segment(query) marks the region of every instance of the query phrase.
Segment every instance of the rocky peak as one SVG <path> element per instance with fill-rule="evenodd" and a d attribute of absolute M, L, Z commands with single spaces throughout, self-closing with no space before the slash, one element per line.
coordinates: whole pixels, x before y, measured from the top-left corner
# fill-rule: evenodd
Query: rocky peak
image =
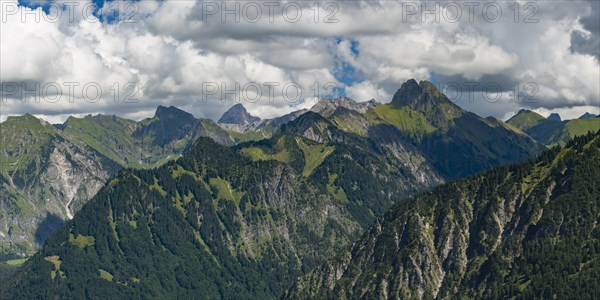
<path fill-rule="evenodd" d="M 409 106 L 416 109 L 431 108 L 432 106 L 449 105 L 455 108 L 459 107 L 453 104 L 434 84 L 428 81 L 422 81 L 418 83 L 413 79 L 411 79 L 402 84 L 401 88 L 393 95 L 392 103 L 396 106 Z"/>
<path fill-rule="evenodd" d="M 394 95 L 391 103 L 394 107 L 399 108 L 408 106 L 411 109 L 422 113 L 429 122 L 436 128 L 447 128 L 452 119 L 461 116 L 465 111 L 448 99 L 446 95 L 439 91 L 435 85 L 428 81 L 422 81 L 418 84 L 413 78 L 402 84 L 401 88 Z"/>
<path fill-rule="evenodd" d="M 318 101 L 310 110 L 314 112 L 318 113 L 326 117 L 330 116 L 338 107 L 342 107 L 357 112 L 364 113 L 371 108 L 380 104 L 373 99 L 365 102 L 356 102 L 352 99 L 347 97 L 337 97 L 339 98 L 329 99 L 324 98 Z"/>
<path fill-rule="evenodd" d="M 241 131 L 245 131 L 252 127 L 255 124 L 262 120 L 258 117 L 251 115 L 242 104 L 236 104 L 224 113 L 217 123 L 230 129 Z"/>
<path fill-rule="evenodd" d="M 548 117 L 547 119 L 549 120 L 556 121 L 560 121 L 558 122 L 562 121 L 560 115 L 557 113 L 551 113 Z"/>
<path fill-rule="evenodd" d="M 164 121 L 167 120 L 171 120 L 176 119 L 185 120 L 194 119 L 194 116 L 191 114 L 173 106 L 166 107 L 161 105 L 157 107 L 157 109 L 154 116 Z"/>
<path fill-rule="evenodd" d="M 416 99 L 423 93 L 423 89 L 419 85 L 414 79 L 411 79 L 406 82 L 402 84 L 400 89 L 393 95 L 392 103 L 399 106 L 405 105 L 409 105 L 413 104 Z"/>
<path fill-rule="evenodd" d="M 586 113 L 579 117 L 579 119 L 587 119 L 599 117 L 597 116 L 599 115 L 591 114 L 588 112 L 586 112 Z"/>

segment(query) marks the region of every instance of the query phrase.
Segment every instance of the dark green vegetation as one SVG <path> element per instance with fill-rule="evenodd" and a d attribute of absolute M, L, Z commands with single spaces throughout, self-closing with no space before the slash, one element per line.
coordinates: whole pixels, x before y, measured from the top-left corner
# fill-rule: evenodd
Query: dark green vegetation
<path fill-rule="evenodd" d="M 339 137 L 349 140 L 345 144 L 333 142 L 326 145 L 289 133 L 278 134 L 273 139 L 243 144 L 232 148 L 221 146 L 206 138 L 200 138 L 185 156 L 153 170 L 124 169 L 113 179 L 62 228 L 53 233 L 42 249 L 25 263 L 21 269 L 1 288 L 3 298 L 35 298 L 40 296 L 121 298 L 126 297 L 242 298 L 273 297 L 283 292 L 295 278 L 332 256 L 358 236 L 371 221 L 404 194 L 412 194 L 425 187 L 393 156 L 387 157 L 367 140 L 339 131 Z M 297 122 L 307 122 L 316 117 L 327 123 L 325 119 L 313 113 L 298 118 Z"/>
<path fill-rule="evenodd" d="M 482 118 L 474 114 L 463 110 L 453 103 L 430 82 L 424 81 L 418 84 L 413 79 L 403 84 L 400 90 L 395 94 L 391 103 L 378 106 L 366 114 L 376 123 L 391 124 L 401 131 L 404 139 L 409 141 L 424 154 L 427 160 L 444 178 L 455 179 L 474 174 L 495 165 L 525 160 L 542 151 L 544 147 L 528 136 L 498 120 Z"/>
<path fill-rule="evenodd" d="M 83 208 L 47 241 L 43 248 L 2 286 L 3 297 L 32 298 L 50 294 L 60 297 L 182 297 L 273 297 L 282 293 L 293 281 L 344 248 L 398 200 L 430 188 L 447 180 L 472 175 L 491 166 L 522 161 L 537 155 L 544 147 L 518 129 L 493 118 L 481 118 L 454 105 L 430 83 L 411 80 L 403 85 L 390 104 L 379 105 L 374 101 L 355 103 L 348 99 L 317 103 L 313 112 L 300 111 L 272 120 L 253 120 L 242 107 L 237 107 L 238 114 L 224 130 L 212 121 L 195 119 L 192 115 L 174 108 L 159 107 L 154 117 L 136 122 L 112 116 L 89 116 L 81 119 L 71 118 L 61 126 L 24 127 L 26 132 L 48 131 L 65 141 L 79 145 L 91 153 L 81 157 L 82 150 L 59 152 L 60 157 L 47 156 L 33 147 L 13 146 L 24 150 L 10 157 L 18 162 L 33 152 L 39 171 L 29 170 L 23 173 L 33 179 L 43 177 L 50 163 L 59 164 L 63 188 L 87 182 L 80 169 L 88 168 L 91 175 L 104 174 L 93 187 L 100 191 L 93 200 L 84 205 L 86 199 L 63 203 L 38 226 L 36 234 L 42 240 L 63 222 L 64 216 Z M 5 195 L 21 195 L 23 189 L 11 182 L 12 172 L 4 181 Z M 111 163 L 111 172 L 102 173 L 104 163 L 93 169 L 84 163 L 89 160 Z M 123 167 L 127 167 L 103 187 L 104 181 Z M 78 156 L 84 167 L 76 167 L 71 159 Z M 11 213 L 13 224 L 21 221 L 20 215 Z M 61 199 L 80 199 L 64 192 Z M 36 132 L 31 140 L 43 141 Z M 15 235 L 8 234 L 12 244 Z M 44 208 L 43 202 L 35 207 Z"/>
<path fill-rule="evenodd" d="M 521 110 L 518 114 L 509 119 L 507 123 L 519 128 L 538 141 L 548 146 L 564 145 L 573 138 L 577 136 L 584 135 L 589 132 L 594 132 L 600 129 L 600 118 L 594 117 L 593 115 L 587 114 L 578 119 L 560 121 L 560 117 L 557 119 L 546 118 L 534 112 L 526 110 Z"/>
<path fill-rule="evenodd" d="M 537 159 L 519 165 L 498 167 L 477 176 L 443 185 L 417 197 L 405 199 L 394 206 L 381 218 L 349 249 L 296 282 L 287 294 L 288 298 L 308 299 L 313 298 L 494 298 L 598 299 L 600 295 L 600 188 L 596 179 L 600 177 L 600 132 L 577 138 L 562 148 L 558 147 L 545 152 Z"/>
<path fill-rule="evenodd" d="M 81 118 L 70 117 L 63 125 L 55 126 L 29 115 L 10 117 L 0 125 L 0 253 L 11 253 L 23 256 L 32 254 L 52 230 L 62 225 L 64 219 L 68 219 L 113 176 L 123 167 L 147 168 L 156 166 L 178 157 L 200 136 L 208 136 L 223 144 L 231 145 L 235 142 L 226 132 L 210 120 L 197 120 L 190 114 L 175 108 L 158 107 L 155 117 L 137 122 L 113 116 L 98 115 Z"/>

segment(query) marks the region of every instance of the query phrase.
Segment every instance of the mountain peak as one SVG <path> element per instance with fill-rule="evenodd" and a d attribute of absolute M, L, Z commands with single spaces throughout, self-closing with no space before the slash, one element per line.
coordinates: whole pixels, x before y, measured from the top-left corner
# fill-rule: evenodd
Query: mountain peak
<path fill-rule="evenodd" d="M 599 117 L 597 116 L 599 115 L 591 114 L 588 112 L 584 113 L 581 117 L 580 115 L 579 119 L 587 119 Z"/>
<path fill-rule="evenodd" d="M 523 131 L 525 131 L 539 124 L 547 121 L 547 119 L 541 115 L 533 111 L 525 109 L 521 109 L 519 112 L 507 120 L 506 123 L 511 125 Z"/>
<path fill-rule="evenodd" d="M 562 121 L 561 117 L 560 116 L 558 113 L 551 113 L 548 117 L 547 119 L 549 120 L 556 121 Z"/>
<path fill-rule="evenodd" d="M 160 105 L 157 108 L 154 116 L 160 119 L 166 119 L 185 118 L 189 119 L 190 117 L 194 119 L 193 115 L 174 106 L 170 106 L 168 107 Z"/>
<path fill-rule="evenodd" d="M 251 115 L 246 109 L 243 105 L 238 103 L 234 105 L 228 110 L 224 113 L 217 123 L 221 125 L 224 125 L 230 129 L 241 131 L 245 131 L 254 124 L 261 121 L 261 118 Z"/>
<path fill-rule="evenodd" d="M 396 106 L 403 106 L 407 105 L 415 108 L 423 105 L 427 106 L 443 104 L 453 104 L 434 84 L 428 81 L 424 80 L 417 83 L 415 79 L 410 79 L 401 85 L 401 88 L 393 95 L 392 103 Z"/>
<path fill-rule="evenodd" d="M 448 99 L 447 96 L 440 92 L 434 84 L 428 81 L 422 81 L 418 84 L 413 78 L 402 84 L 401 88 L 394 94 L 391 104 L 392 107 L 400 108 L 407 107 L 423 114 L 428 121 L 436 128 L 447 128 L 449 123 L 453 119 L 463 114 L 465 111 Z"/>
<path fill-rule="evenodd" d="M 338 107 L 342 107 L 350 110 L 355 111 L 362 113 L 366 112 L 371 108 L 379 104 L 373 99 L 369 101 L 363 102 L 357 102 L 350 98 L 346 97 L 339 97 L 331 99 L 324 98 L 318 101 L 310 110 L 314 112 L 318 113 L 326 117 L 330 116 Z"/>
<path fill-rule="evenodd" d="M 396 105 L 409 105 L 414 104 L 414 101 L 423 93 L 423 89 L 419 85 L 414 79 L 410 79 L 401 85 L 400 89 L 393 95 L 392 103 Z"/>

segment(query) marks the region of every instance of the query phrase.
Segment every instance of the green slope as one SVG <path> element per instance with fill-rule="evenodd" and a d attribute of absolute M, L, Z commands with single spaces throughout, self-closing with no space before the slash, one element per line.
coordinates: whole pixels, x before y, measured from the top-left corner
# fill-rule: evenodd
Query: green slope
<path fill-rule="evenodd" d="M 10 117 L 0 124 L 1 135 L 0 140 L 0 220 L 0 254 L 6 253 L 24 256 L 33 254 L 49 233 L 75 212 L 101 188 L 107 179 L 115 175 L 121 167 L 151 168 L 177 158 L 200 136 L 208 136 L 223 144 L 230 145 L 235 143 L 228 133 L 210 120 L 195 118 L 190 114 L 176 108 L 160 106 L 157 110 L 154 117 L 138 122 L 113 116 L 99 115 L 80 118 L 71 117 L 63 124 L 54 126 L 29 114 L 17 117 Z"/>
<path fill-rule="evenodd" d="M 536 155 L 546 148 L 530 137 L 498 120 L 490 120 L 482 118 L 472 113 L 464 111 L 453 103 L 430 82 L 424 81 L 418 83 L 413 80 L 409 80 L 396 92 L 391 103 L 375 107 L 369 115 L 379 127 L 390 125 L 401 131 L 405 139 L 411 142 L 418 150 L 422 152 L 435 169 L 447 179 L 455 179 L 474 174 L 495 165 L 522 161 Z"/>
<path fill-rule="evenodd" d="M 525 131 L 535 126 L 548 121 L 546 118 L 532 111 L 528 110 L 520 110 L 517 114 L 505 122 L 521 130 Z"/>
<path fill-rule="evenodd" d="M 431 125 L 422 113 L 405 106 L 398 108 L 391 104 L 382 104 L 372 109 L 378 117 L 375 120 L 379 119 L 394 126 L 411 137 L 416 140 L 421 139 L 423 135 L 429 134 L 434 132 L 437 129 Z"/>
<path fill-rule="evenodd" d="M 564 147 L 547 151 L 536 160 L 519 165 L 496 168 L 477 176 L 443 185 L 419 196 L 401 201 L 371 226 L 353 246 L 296 282 L 283 298 L 298 299 L 356 299 L 451 298 L 460 299 L 483 298 L 515 298 L 594 299 L 599 297 L 600 255 L 600 231 L 596 223 L 600 212 L 600 189 L 591 178 L 600 178 L 600 132 L 577 138 Z"/>
<path fill-rule="evenodd" d="M 280 133 L 271 139 L 241 144 L 233 148 L 223 147 L 206 138 L 200 138 L 185 156 L 153 170 L 123 170 L 119 176 L 112 180 L 61 229 L 52 235 L 41 250 L 1 287 L 2 298 L 34 298 L 50 293 L 58 297 L 161 298 L 273 298 L 282 293 L 295 278 L 332 256 L 353 239 L 378 215 L 401 197 L 424 189 L 427 185 L 421 182 L 393 156 L 388 157 L 365 138 L 335 130 L 332 123 L 315 114 L 301 118 L 286 128 L 291 129 L 302 124 L 310 126 L 314 120 L 326 132 L 332 133 L 327 142 L 321 143 L 295 135 L 290 131 Z"/>
<path fill-rule="evenodd" d="M 552 121 L 544 122 L 530 128 L 526 131 L 529 135 L 544 144 L 550 147 L 558 145 L 563 146 L 576 136 L 586 135 L 589 131 L 594 132 L 600 129 L 600 118 L 591 118 L 589 119 L 576 119 L 564 121 Z"/>
<path fill-rule="evenodd" d="M 139 149 L 139 142 L 133 137 L 133 133 L 139 125 L 134 121 L 123 119 L 115 116 L 97 115 L 95 116 L 88 116 L 81 118 L 69 117 L 64 124 L 63 132 L 81 140 L 91 147 L 123 166 L 137 167 L 141 167 Z"/>

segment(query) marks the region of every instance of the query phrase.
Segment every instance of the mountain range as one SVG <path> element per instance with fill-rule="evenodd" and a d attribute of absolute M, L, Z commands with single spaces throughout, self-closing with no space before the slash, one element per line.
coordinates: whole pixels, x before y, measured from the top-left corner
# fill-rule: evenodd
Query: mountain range
<path fill-rule="evenodd" d="M 283 294 L 295 280 L 350 246 L 372 223 L 394 205 L 446 182 L 474 175 L 492 167 L 531 160 L 547 147 L 519 128 L 520 124 L 505 123 L 494 118 L 482 118 L 455 105 L 430 82 L 409 80 L 402 85 L 389 104 L 380 104 L 373 100 L 357 103 L 348 98 L 322 99 L 309 110 L 300 110 L 278 118 L 263 120 L 253 116 L 241 105 L 234 105 L 217 123 L 195 117 L 174 107 L 159 107 L 153 117 L 138 122 L 105 115 L 70 118 L 63 124 L 53 126 L 30 115 L 11 117 L 0 125 L 2 136 L 0 197 L 9 201 L 0 202 L 0 221 L 7 232 L 0 231 L 2 254 L 17 256 L 29 255 L 43 243 L 43 247 L 2 285 L 2 298 L 37 298 L 49 292 L 58 297 L 130 297 L 152 298 L 197 297 L 198 292 L 207 297 L 270 298 Z M 287 295 L 308 295 L 298 286 Z"/>
<path fill-rule="evenodd" d="M 599 298 L 600 258 L 600 230 L 597 225 L 600 215 L 600 189 L 591 178 L 600 178 L 600 132 L 577 138 L 564 148 L 557 147 L 546 152 L 537 159 L 518 165 L 497 167 L 474 177 L 446 184 L 413 198 L 407 198 L 394 205 L 385 215 L 374 222 L 364 235 L 345 251 L 297 281 L 284 297 L 291 299 L 318 299 L 491 298 L 595 299 Z"/>
<path fill-rule="evenodd" d="M 533 138 L 542 143 L 548 146 L 564 145 L 575 136 L 583 135 L 590 131 L 596 131 L 600 126 L 600 118 L 592 114 L 587 113 L 583 115 L 578 119 L 566 120 L 563 121 L 558 114 L 552 114 L 547 118 L 540 115 L 535 112 L 528 110 L 520 110 L 517 114 L 508 120 L 507 123 L 525 132 Z"/>
<path fill-rule="evenodd" d="M 190 114 L 173 107 L 159 106 L 154 117 L 137 122 L 113 116 L 100 115 L 81 118 L 70 117 L 64 124 L 54 126 L 29 114 L 17 117 L 10 117 L 0 125 L 1 138 L 0 157 L 0 196 L 3 200 L 0 204 L 0 253 L 10 253 L 20 256 L 32 254 L 52 230 L 62 225 L 63 220 L 72 218 L 73 214 L 103 186 L 108 179 L 116 175 L 122 167 L 150 168 L 179 157 L 199 136 L 207 136 L 225 145 L 234 145 L 234 141 L 226 131 L 208 119 L 196 119 Z"/>

